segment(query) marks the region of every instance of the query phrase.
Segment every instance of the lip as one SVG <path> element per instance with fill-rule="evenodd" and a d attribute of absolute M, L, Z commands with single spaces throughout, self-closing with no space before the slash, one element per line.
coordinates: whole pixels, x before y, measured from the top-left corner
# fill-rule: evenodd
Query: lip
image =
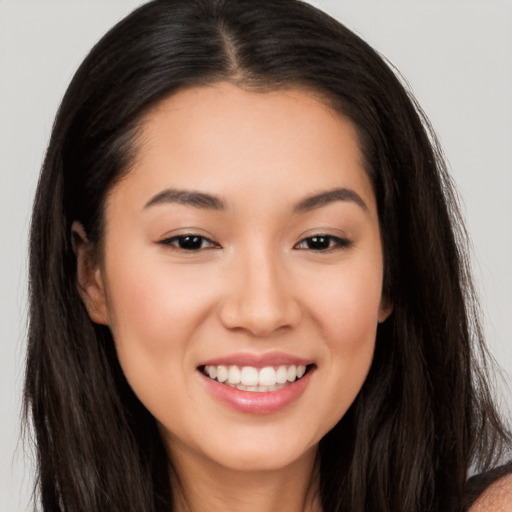
<path fill-rule="evenodd" d="M 218 382 L 205 375 L 202 371 L 198 370 L 198 374 L 207 388 L 207 392 L 211 393 L 214 398 L 230 408 L 242 413 L 257 415 L 266 415 L 279 412 L 300 398 L 310 382 L 312 375 L 317 368 L 313 364 L 308 370 L 306 374 L 301 378 L 276 391 L 260 392 L 243 391 Z"/>
<path fill-rule="evenodd" d="M 261 354 L 247 353 L 240 353 L 232 354 L 204 361 L 199 364 L 198 367 L 209 366 L 217 366 L 221 365 L 228 366 L 233 366 L 235 365 L 240 367 L 247 366 L 251 366 L 257 368 L 262 368 L 267 366 L 296 365 L 294 366 L 302 365 L 307 366 L 313 364 L 314 361 L 281 352 L 270 352 Z"/>

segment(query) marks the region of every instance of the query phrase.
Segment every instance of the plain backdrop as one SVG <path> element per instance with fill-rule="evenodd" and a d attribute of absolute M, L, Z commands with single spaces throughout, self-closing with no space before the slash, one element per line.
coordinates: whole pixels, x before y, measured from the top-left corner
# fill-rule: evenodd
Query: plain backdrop
<path fill-rule="evenodd" d="M 312 1 L 357 32 L 391 61 L 405 76 L 440 137 L 461 195 L 468 228 L 474 244 L 473 265 L 484 311 L 486 332 L 492 352 L 503 368 L 502 377 L 510 384 L 512 370 L 512 74 L 512 2 L 503 0 L 405 0 L 401 1 L 381 0 Z M 110 26 L 142 2 L 134 0 L 0 0 L 0 416 L 0 512 L 16 512 L 28 509 L 32 479 L 29 447 L 25 448 L 19 443 L 20 427 L 19 419 L 26 331 L 26 252 L 31 202 L 56 108 L 74 71 L 90 48 Z M 512 404 L 510 393 L 502 381 L 499 388 L 503 406 Z"/>

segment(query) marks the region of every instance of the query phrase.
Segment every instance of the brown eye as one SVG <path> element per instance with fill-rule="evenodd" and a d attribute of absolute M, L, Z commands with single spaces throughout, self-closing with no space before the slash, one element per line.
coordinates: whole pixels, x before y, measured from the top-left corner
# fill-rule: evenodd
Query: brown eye
<path fill-rule="evenodd" d="M 325 251 L 340 248 L 344 248 L 348 247 L 352 243 L 348 240 L 330 235 L 319 234 L 314 236 L 308 237 L 304 239 L 295 246 L 295 248 L 303 250 L 305 249 L 315 251 Z"/>
<path fill-rule="evenodd" d="M 209 239 L 205 237 L 198 235 L 190 234 L 185 235 L 180 235 L 169 238 L 159 242 L 164 245 L 168 245 L 184 251 L 197 251 L 203 249 L 218 247 L 218 245 L 213 242 Z"/>

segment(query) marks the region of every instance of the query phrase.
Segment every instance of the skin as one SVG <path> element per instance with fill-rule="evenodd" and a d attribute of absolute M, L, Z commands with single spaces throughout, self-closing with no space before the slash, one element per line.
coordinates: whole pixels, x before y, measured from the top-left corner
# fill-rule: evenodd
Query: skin
<path fill-rule="evenodd" d="M 102 254 L 97 258 L 78 222 L 73 226 L 78 264 L 79 289 L 93 321 L 110 326 L 124 373 L 136 394 L 155 417 L 182 483 L 180 494 L 192 510 L 289 511 L 320 510 L 315 487 L 315 458 L 318 441 L 343 417 L 365 381 L 373 356 L 377 323 L 385 321 L 392 308 L 382 298 L 383 260 L 376 202 L 352 124 L 308 92 L 291 90 L 263 93 L 248 92 L 228 83 L 184 89 L 159 104 L 145 117 L 134 169 L 108 193 L 105 213 L 106 227 Z M 211 395 L 198 368 L 199 363 L 231 354 L 263 355 L 277 351 L 314 362 L 307 386 L 297 399 L 273 414 L 255 414 L 237 411 Z M 167 189 L 183 189 L 215 195 L 223 201 L 223 210 L 153 199 Z M 307 197 L 342 187 L 354 195 L 297 211 L 297 205 Z M 199 250 L 180 250 L 178 237 L 189 234 L 205 237 Z M 310 237 L 321 234 L 329 236 L 326 250 L 311 248 Z"/>
<path fill-rule="evenodd" d="M 469 510 L 472 512 L 512 512 L 512 473 L 501 478 L 486 489 L 486 490 L 479 498 Z"/>

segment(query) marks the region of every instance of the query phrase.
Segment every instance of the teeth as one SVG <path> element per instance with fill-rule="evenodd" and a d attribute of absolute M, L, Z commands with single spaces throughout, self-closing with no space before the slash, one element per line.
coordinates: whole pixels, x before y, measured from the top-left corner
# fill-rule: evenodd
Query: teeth
<path fill-rule="evenodd" d="M 217 368 L 216 366 L 217 374 L 217 380 L 222 383 L 228 380 L 228 371 L 226 366 L 218 366 Z M 213 378 L 215 377 L 210 377 Z"/>
<path fill-rule="evenodd" d="M 210 365 L 204 367 L 204 373 L 212 379 L 240 390 L 259 392 L 263 392 L 274 391 L 281 388 L 287 383 L 291 383 L 300 378 L 306 373 L 306 365 L 296 365 L 274 367 L 270 366 L 259 369 L 253 367 L 245 366 L 240 369 L 237 365 L 227 366 L 222 365 L 216 366 Z"/>
<path fill-rule="evenodd" d="M 288 376 L 287 370 L 286 366 L 280 366 L 277 371 L 276 374 L 276 382 L 280 384 L 287 382 Z"/>
<path fill-rule="evenodd" d="M 233 384 L 237 384 L 241 382 L 241 374 L 240 369 L 236 366 L 230 366 L 228 369 L 228 383 Z"/>
<path fill-rule="evenodd" d="M 270 386 L 275 385 L 276 381 L 276 373 L 273 367 L 263 367 L 259 372 L 259 384 L 263 386 Z"/>
<path fill-rule="evenodd" d="M 241 383 L 246 386 L 257 386 L 259 383 L 259 379 L 258 370 L 255 368 L 246 366 L 242 368 L 241 373 Z"/>

